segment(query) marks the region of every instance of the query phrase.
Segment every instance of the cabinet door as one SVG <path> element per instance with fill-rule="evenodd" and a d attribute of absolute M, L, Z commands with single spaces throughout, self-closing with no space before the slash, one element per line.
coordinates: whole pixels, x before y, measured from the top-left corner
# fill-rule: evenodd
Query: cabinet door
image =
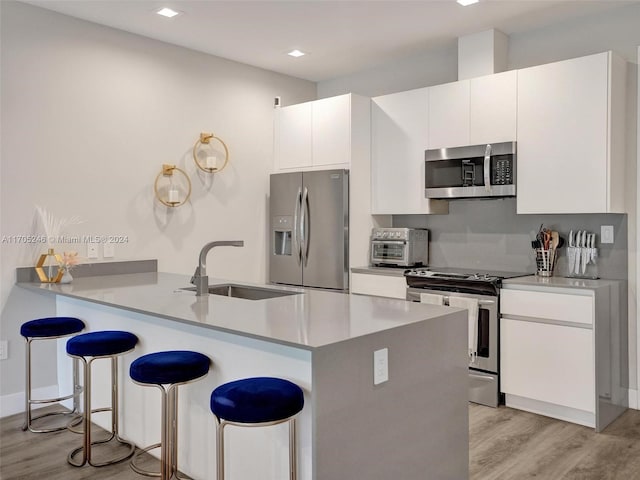
<path fill-rule="evenodd" d="M 501 389 L 504 393 L 577 409 L 588 412 L 595 412 L 595 379 L 593 337 L 593 331 L 590 329 L 501 318 L 501 361 Z"/>
<path fill-rule="evenodd" d="M 609 53 L 605 53 L 519 70 L 517 77 L 517 147 L 518 151 L 517 178 L 517 213 L 590 213 L 607 212 L 608 158 L 608 91 Z"/>
<path fill-rule="evenodd" d="M 469 141 L 470 145 L 516 141 L 517 74 L 515 70 L 501 73 L 470 79 L 469 132 Z"/>
<path fill-rule="evenodd" d="M 349 164 L 351 159 L 351 94 L 338 96 L 314 101 L 312 107 L 312 166 L 319 166 L 341 164 Z"/>
<path fill-rule="evenodd" d="M 275 166 L 275 170 L 308 167 L 312 165 L 312 154 L 311 143 L 312 139 L 311 118 L 312 102 L 303 103 L 280 108 L 275 111 L 275 143 L 274 147 Z"/>
<path fill-rule="evenodd" d="M 435 86 L 428 89 L 428 139 L 429 149 L 469 145 L 469 112 L 470 84 L 468 80 Z"/>
<path fill-rule="evenodd" d="M 424 152 L 427 147 L 427 88 L 414 90 L 377 97 L 372 100 L 372 214 L 416 214 L 425 212 L 427 201 L 424 197 Z"/>

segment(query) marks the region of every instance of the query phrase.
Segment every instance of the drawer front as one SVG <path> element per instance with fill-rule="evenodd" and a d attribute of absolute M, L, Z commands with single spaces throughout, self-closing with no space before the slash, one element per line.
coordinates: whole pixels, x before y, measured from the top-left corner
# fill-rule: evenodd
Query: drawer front
<path fill-rule="evenodd" d="M 590 412 L 595 412 L 595 381 L 593 347 L 593 331 L 588 329 L 515 320 L 501 318 L 501 390 L 506 393 Z"/>
<path fill-rule="evenodd" d="M 594 309 L 594 301 L 593 296 L 575 295 L 560 293 L 502 289 L 501 293 L 500 306 L 502 315 L 512 315 L 524 317 L 563 321 L 588 325 L 593 325 Z"/>
<path fill-rule="evenodd" d="M 392 276 L 372 274 L 352 273 L 351 280 L 351 285 L 350 289 L 351 293 L 402 299 L 406 299 L 407 284 L 404 276 Z"/>

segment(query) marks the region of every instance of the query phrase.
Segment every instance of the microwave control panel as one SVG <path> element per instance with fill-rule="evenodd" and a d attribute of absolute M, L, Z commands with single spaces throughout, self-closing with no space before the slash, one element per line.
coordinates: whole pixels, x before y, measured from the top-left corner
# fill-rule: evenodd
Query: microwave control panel
<path fill-rule="evenodd" d="M 510 185 L 514 184 L 512 165 L 510 158 L 503 158 L 497 157 L 495 160 L 494 167 L 492 170 L 492 174 L 491 183 L 494 185 Z"/>

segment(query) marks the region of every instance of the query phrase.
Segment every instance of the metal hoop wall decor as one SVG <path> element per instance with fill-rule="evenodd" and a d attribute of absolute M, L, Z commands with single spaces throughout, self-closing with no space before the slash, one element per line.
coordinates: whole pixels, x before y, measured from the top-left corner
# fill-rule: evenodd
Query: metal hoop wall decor
<path fill-rule="evenodd" d="M 203 171 L 209 173 L 213 173 L 221 171 L 227 166 L 229 158 L 229 152 L 227 147 L 223 140 L 211 133 L 201 133 L 193 148 L 193 158 L 198 168 Z M 224 160 L 221 167 L 217 167 L 218 159 L 215 154 L 206 156 L 203 164 L 199 157 L 199 153 L 204 151 L 203 147 L 206 145 L 211 146 L 211 140 L 217 141 L 224 149 Z"/>
<path fill-rule="evenodd" d="M 168 207 L 176 207 L 185 203 L 189 200 L 191 193 L 191 182 L 185 171 L 173 165 L 163 164 L 162 166 L 162 170 L 157 176 L 154 185 L 154 190 L 156 198 L 163 204 Z M 177 171 L 186 181 L 187 190 L 182 196 L 181 191 L 173 184 L 174 175 Z M 164 178 L 169 178 L 169 185 L 166 194 L 161 194 L 160 180 Z"/>

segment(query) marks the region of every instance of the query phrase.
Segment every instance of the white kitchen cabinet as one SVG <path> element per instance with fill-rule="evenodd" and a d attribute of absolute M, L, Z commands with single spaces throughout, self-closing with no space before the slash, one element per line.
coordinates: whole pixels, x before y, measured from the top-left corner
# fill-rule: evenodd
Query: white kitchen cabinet
<path fill-rule="evenodd" d="M 401 299 L 406 299 L 406 293 L 407 287 L 405 278 L 401 275 L 386 275 L 380 274 L 352 273 L 350 291 L 351 293 L 368 295 Z"/>
<path fill-rule="evenodd" d="M 518 144 L 517 187 L 517 213 L 624 213 L 625 144 L 624 139 L 626 63 L 609 52 L 518 70 L 517 93 L 517 140 Z"/>
<path fill-rule="evenodd" d="M 428 140 L 429 149 L 516 141 L 517 81 L 517 71 L 508 71 L 500 73 L 460 81 L 428 88 L 428 121 L 429 129 Z"/>
<path fill-rule="evenodd" d="M 469 80 L 434 86 L 428 89 L 428 149 L 444 148 L 469 145 L 469 111 L 470 87 Z"/>
<path fill-rule="evenodd" d="M 368 139 L 369 133 L 363 134 L 362 127 L 370 124 L 368 99 L 350 94 L 337 96 L 280 108 L 275 110 L 274 171 L 312 170 L 317 169 L 350 168 L 354 148 L 359 148 L 363 135 Z"/>
<path fill-rule="evenodd" d="M 469 145 L 473 145 L 506 142 L 512 142 L 516 140 L 517 96 L 517 71 L 514 70 L 470 79 L 469 110 Z"/>
<path fill-rule="evenodd" d="M 277 169 L 290 169 L 304 167 L 310 167 L 312 163 L 312 115 L 311 102 L 308 102 L 275 109 L 274 156 L 276 160 Z"/>
<path fill-rule="evenodd" d="M 561 288 L 572 283 L 570 279 L 547 279 L 552 286 L 540 286 L 535 280 L 521 280 L 531 286 L 513 285 L 505 281 L 500 296 L 500 364 L 501 390 L 505 395 L 505 402 L 507 406 L 593 427 L 600 431 L 624 411 L 628 403 L 626 368 L 620 361 L 626 349 L 626 337 L 620 334 L 621 317 L 619 283 L 614 281 L 588 281 L 590 288 Z"/>
<path fill-rule="evenodd" d="M 341 95 L 312 102 L 312 153 L 313 165 L 329 166 L 338 164 L 349 165 L 351 160 L 351 95 Z"/>
<path fill-rule="evenodd" d="M 413 90 L 381 96 L 372 99 L 371 108 L 371 155 L 372 181 L 371 186 L 372 214 L 407 214 L 448 213 L 448 202 L 426 199 L 424 193 L 424 153 L 427 147 L 427 108 L 428 88 Z"/>

